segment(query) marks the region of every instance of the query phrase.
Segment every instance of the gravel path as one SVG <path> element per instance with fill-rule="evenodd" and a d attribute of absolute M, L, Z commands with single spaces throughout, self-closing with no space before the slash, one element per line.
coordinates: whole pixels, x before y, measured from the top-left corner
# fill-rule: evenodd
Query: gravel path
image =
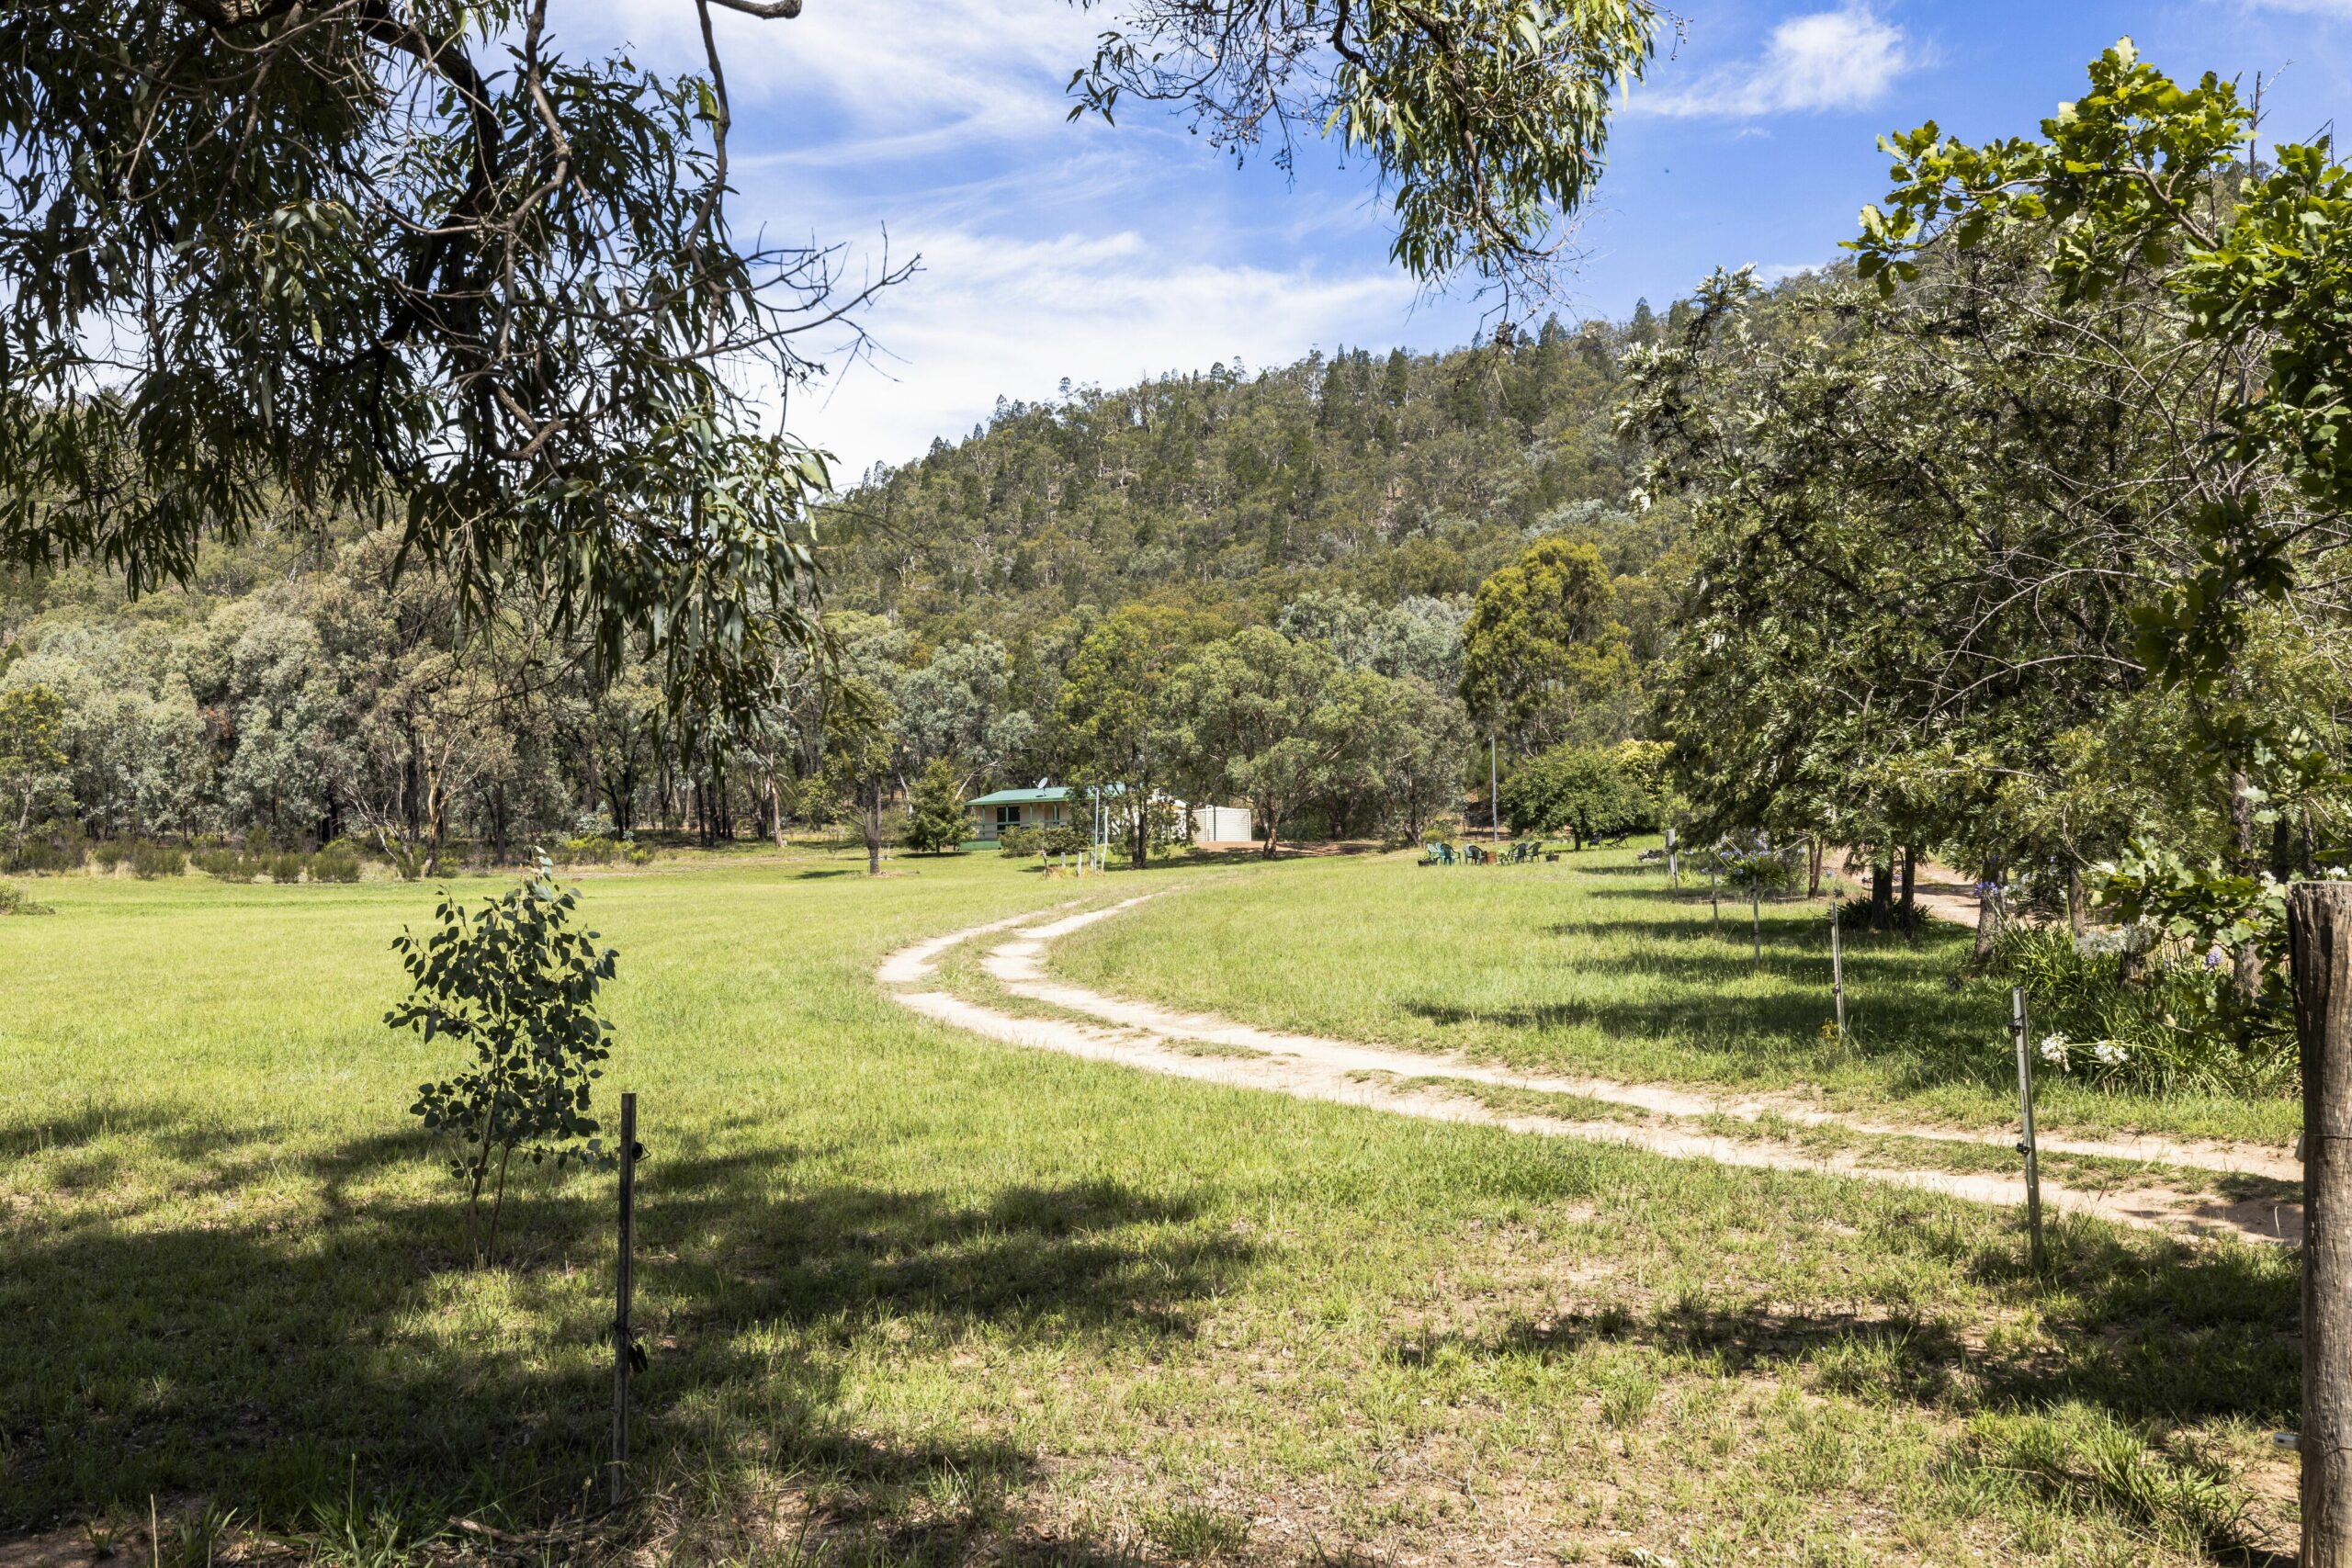
<path fill-rule="evenodd" d="M 1684 1089 L 1512 1072 L 1456 1057 L 1280 1032 L 1111 996 L 1051 977 L 1042 963 L 1053 941 L 1136 907 L 1156 893 L 1076 913 L 1014 917 L 927 940 L 890 954 L 876 973 L 888 996 L 916 1012 L 999 1041 L 1200 1080 L 1419 1116 L 1624 1145 L 1673 1157 L 1705 1158 L 1737 1167 L 1834 1172 L 2003 1206 L 2023 1203 L 2023 1176 L 1896 1167 L 1860 1152 L 1803 1148 L 1768 1136 L 1723 1135 L 1696 1124 L 1712 1115 L 1755 1122 L 1767 1116 L 1855 1134 L 1888 1134 L 1959 1144 L 2007 1146 L 2012 1136 L 1872 1122 L 1826 1111 L 1789 1095 L 1717 1095 Z M 2185 1191 L 2154 1173 L 2118 1190 L 2094 1190 L 2043 1178 L 2044 1205 L 2153 1229 L 2290 1242 L 2301 1239 L 2301 1206 Z M 2277 1150 L 2156 1138 L 2042 1138 L 2044 1154 L 2077 1154 L 2290 1182 L 2301 1179 L 2300 1163 Z M 1001 935 L 981 958 L 981 968 L 1008 994 L 1053 1010 L 1056 1016 L 1025 1016 L 928 986 L 945 953 L 968 941 Z M 1630 1120 L 1572 1119 L 1505 1111 L 1429 1078 L 1583 1098 L 1638 1113 Z"/>

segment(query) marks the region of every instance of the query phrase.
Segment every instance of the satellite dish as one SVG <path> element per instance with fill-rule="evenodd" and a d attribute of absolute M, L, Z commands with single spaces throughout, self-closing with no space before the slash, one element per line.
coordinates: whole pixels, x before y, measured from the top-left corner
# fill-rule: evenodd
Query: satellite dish
<path fill-rule="evenodd" d="M 1048 786 L 1048 779 L 1041 777 L 1035 784 L 1034 787 L 1042 790 Z"/>

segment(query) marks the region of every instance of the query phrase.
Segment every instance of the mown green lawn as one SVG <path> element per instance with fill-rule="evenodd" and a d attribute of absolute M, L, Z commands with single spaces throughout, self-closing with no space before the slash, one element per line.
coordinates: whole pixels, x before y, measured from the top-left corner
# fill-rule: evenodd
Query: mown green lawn
<path fill-rule="evenodd" d="M 2236 1540 L 2278 1540 L 2285 1465 L 2267 1438 L 2297 1405 L 2296 1268 L 2284 1253 L 2059 1224 L 2051 1280 L 2026 1276 L 2013 1215 L 1807 1174 L 1760 1174 L 1189 1083 L 989 1044 L 913 1019 L 878 995 L 870 969 L 902 941 L 1070 897 L 1125 895 L 1139 878 L 1052 882 L 994 857 L 895 863 L 904 874 L 867 883 L 850 856 L 805 853 L 584 878 L 590 920 L 622 950 L 612 1077 L 642 1096 L 639 1510 L 609 1529 L 654 1561 L 885 1564 L 1535 1561 L 1701 1563 L 2191 1562 Z M 457 1191 L 406 1114 L 413 1086 L 449 1059 L 379 1022 L 399 985 L 389 937 L 430 915 L 432 890 L 67 879 L 29 885 L 57 914 L 0 920 L 0 1534 L 205 1504 L 310 1540 L 324 1562 L 387 1562 L 456 1513 L 526 1525 L 571 1506 L 604 1457 L 612 1179 L 526 1179 L 504 1267 L 467 1267 Z M 1210 886 L 1102 927 L 1099 957 L 1152 930 L 1173 942 L 1259 910 L 1241 969 L 1302 962 L 1333 940 L 1377 963 L 1298 1021 L 1342 1027 L 1482 897 L 1478 996 L 1551 958 L 1503 918 L 1555 870 L 1430 874 L 1370 863 L 1187 874 Z M 1659 964 L 1698 951 L 1669 904 L 1619 903 Z M 1371 927 L 1418 906 L 1408 941 L 1373 942 Z"/>
<path fill-rule="evenodd" d="M 1623 1079 L 1819 1089 L 1824 1102 L 1853 1112 L 1985 1127 L 2014 1123 L 2018 1095 L 2005 985 L 1962 976 L 1973 936 L 1960 927 L 1931 921 L 1915 941 L 1849 931 L 1846 945 L 1850 1043 L 1841 1048 L 1834 1034 L 1826 904 L 1790 900 L 1762 906 L 1762 960 L 1757 960 L 1750 907 L 1725 899 L 1718 934 L 1702 880 L 1672 890 L 1661 867 L 1638 865 L 1637 846 L 1514 866 L 1419 867 L 1413 853 L 1296 862 L 1208 885 L 1090 928 L 1056 946 L 1055 967 L 1091 986 L 1289 1029 L 1476 1055 L 1509 1065 Z M 2301 1120 L 2299 1100 L 2121 1095 L 2044 1071 L 2038 1080 L 2038 1111 L 2047 1132 L 2127 1130 L 2290 1145 Z"/>

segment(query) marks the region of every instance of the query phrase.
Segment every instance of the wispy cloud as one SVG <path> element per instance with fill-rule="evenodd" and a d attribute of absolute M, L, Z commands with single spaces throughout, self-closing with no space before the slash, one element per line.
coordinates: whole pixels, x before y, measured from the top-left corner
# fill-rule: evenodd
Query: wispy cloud
<path fill-rule="evenodd" d="M 1091 58 L 1100 20 L 1074 6 L 1057 5 L 1006 6 L 985 0 L 815 0 L 797 19 L 759 20 L 722 9 L 714 16 L 715 35 L 738 107 L 781 109 L 802 136 L 773 151 L 777 156 L 807 156 L 837 167 L 845 156 L 919 155 L 959 143 L 1053 133 L 1063 125 L 1069 103 L 1062 89 L 1072 69 Z M 581 0 L 566 11 L 567 41 L 575 47 L 627 46 L 647 65 L 667 71 L 703 71 L 706 57 L 691 13 L 671 0 Z"/>
<path fill-rule="evenodd" d="M 1367 320 L 1393 321 L 1411 305 L 1412 285 L 1391 269 L 1327 276 L 1304 265 L 1280 269 L 1171 254 L 1136 231 L 1020 241 L 967 229 L 921 235 L 925 271 L 884 297 L 865 321 L 885 352 L 872 363 L 851 365 L 796 398 L 789 412 L 796 435 L 835 452 L 848 479 L 876 459 L 897 462 L 919 456 L 934 434 L 956 434 L 987 419 L 998 396 L 1033 401 L 1056 396 L 1061 379 L 1111 386 L 1238 356 L 1254 367 L 1287 362 L 1318 344 L 1329 349 Z"/>
<path fill-rule="evenodd" d="M 1920 62 L 1901 29 L 1861 5 L 1790 17 L 1773 28 L 1760 60 L 1706 71 L 1686 84 L 1653 94 L 1637 93 L 1627 100 L 1630 110 L 1668 116 L 1742 118 L 1869 107 L 1882 99 L 1896 80 Z"/>
<path fill-rule="evenodd" d="M 2352 21 L 2352 0 L 2223 0 L 2245 9 L 2265 10 L 2341 18 Z"/>

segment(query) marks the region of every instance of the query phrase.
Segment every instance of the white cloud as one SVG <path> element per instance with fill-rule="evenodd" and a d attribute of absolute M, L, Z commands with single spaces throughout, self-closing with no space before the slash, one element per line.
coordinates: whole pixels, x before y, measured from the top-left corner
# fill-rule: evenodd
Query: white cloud
<path fill-rule="evenodd" d="M 811 0 L 799 18 L 762 20 L 720 9 L 714 16 L 714 33 L 738 112 L 767 104 L 786 107 L 805 139 L 771 152 L 776 160 L 819 160 L 837 167 L 845 157 L 913 155 L 982 141 L 1053 133 L 1063 128 L 1069 103 L 1062 89 L 1072 69 L 1091 59 L 1101 20 L 1073 6 L 1047 4 L 1007 7 L 986 0 Z M 602 49 L 625 43 L 641 63 L 669 72 L 703 72 L 706 59 L 692 11 L 673 0 L 579 0 L 560 14 L 570 47 Z"/>
<path fill-rule="evenodd" d="M 2352 0 L 2237 0 L 2246 9 L 2278 11 L 2352 20 Z"/>
<path fill-rule="evenodd" d="M 1634 111 L 1679 117 L 1743 117 L 1866 107 L 1879 101 L 1896 79 L 1919 62 L 1901 29 L 1860 6 L 1790 17 L 1774 27 L 1760 61 L 1707 71 L 1679 88 L 1631 96 L 1626 106 Z"/>
<path fill-rule="evenodd" d="M 1341 185 L 1238 179 L 1228 162 L 1142 104 L 1113 129 L 1069 121 L 1064 83 L 1092 56 L 1102 14 L 1052 0 L 809 0 L 800 18 L 763 23 L 721 10 L 714 16 L 737 118 L 729 164 L 739 192 L 730 208 L 738 234 L 847 243 L 845 272 L 854 284 L 878 267 L 884 230 L 892 261 L 920 254 L 922 270 L 857 315 L 881 351 L 863 361 L 813 332 L 795 347 L 831 367 L 827 378 L 792 391 L 785 424 L 797 437 L 836 454 L 836 479 L 853 480 L 873 461 L 902 463 L 987 420 L 999 395 L 1031 402 L 1054 397 L 1062 378 L 1112 387 L 1241 355 L 1253 367 L 1289 361 L 1317 344 L 1394 341 L 1416 300 L 1411 280 L 1378 261 L 1383 206 Z M 639 62 L 666 72 L 705 68 L 693 11 L 676 0 L 566 0 L 563 47 L 580 53 L 627 44 Z M 756 405 L 774 413 L 774 385 L 746 385 Z"/>
<path fill-rule="evenodd" d="M 988 418 L 999 395 L 1031 401 L 1053 398 L 1062 378 L 1114 388 L 1169 369 L 1192 370 L 1238 355 L 1253 368 L 1288 362 L 1319 344 L 1329 349 L 1365 321 L 1395 322 L 1412 304 L 1412 283 L 1393 269 L 1328 277 L 1303 265 L 1278 269 L 1167 254 L 1136 231 L 1023 241 L 960 228 L 921 237 L 924 271 L 886 295 L 865 320 L 887 353 L 874 362 L 838 366 L 830 382 L 796 393 L 787 423 L 797 436 L 837 454 L 839 479 L 853 480 L 874 460 L 898 464 L 921 456 L 935 434 L 956 439 Z"/>

